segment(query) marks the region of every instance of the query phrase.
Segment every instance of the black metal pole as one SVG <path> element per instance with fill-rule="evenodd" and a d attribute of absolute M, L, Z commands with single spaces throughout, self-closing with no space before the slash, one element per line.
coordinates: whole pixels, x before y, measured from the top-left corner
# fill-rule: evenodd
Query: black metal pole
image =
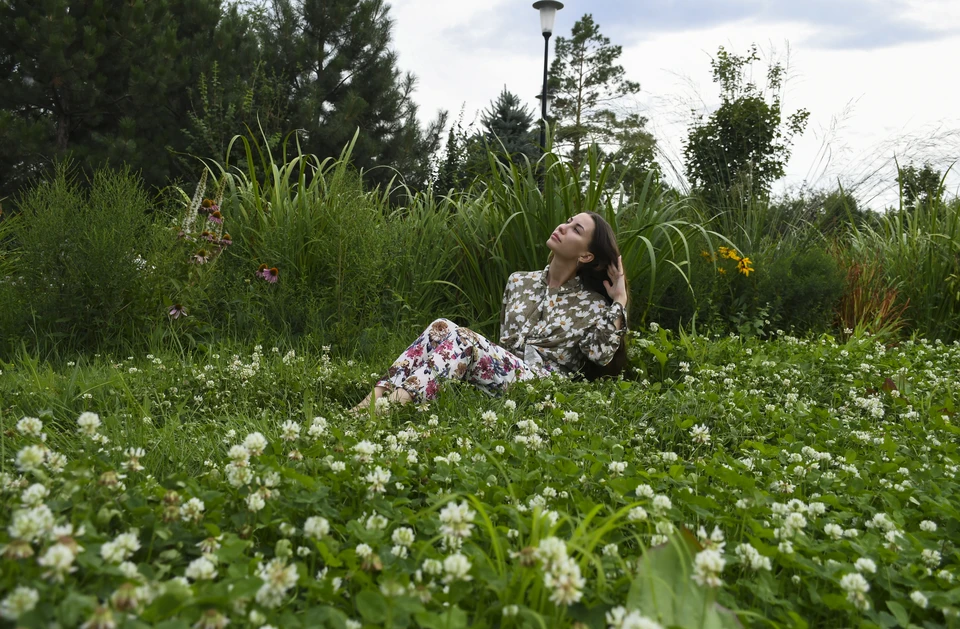
<path fill-rule="evenodd" d="M 548 60 L 550 32 L 543 33 L 545 42 L 544 55 L 543 84 L 543 89 L 541 99 L 541 108 L 540 143 L 541 151 L 545 153 L 546 145 L 546 136 L 547 104 Z"/>

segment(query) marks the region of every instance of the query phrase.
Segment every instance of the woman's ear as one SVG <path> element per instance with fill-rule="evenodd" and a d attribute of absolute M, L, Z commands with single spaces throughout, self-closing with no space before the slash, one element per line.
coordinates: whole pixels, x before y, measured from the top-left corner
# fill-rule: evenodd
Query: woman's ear
<path fill-rule="evenodd" d="M 588 264 L 593 261 L 595 257 L 593 253 L 587 252 L 579 257 L 578 262 L 582 264 Z"/>

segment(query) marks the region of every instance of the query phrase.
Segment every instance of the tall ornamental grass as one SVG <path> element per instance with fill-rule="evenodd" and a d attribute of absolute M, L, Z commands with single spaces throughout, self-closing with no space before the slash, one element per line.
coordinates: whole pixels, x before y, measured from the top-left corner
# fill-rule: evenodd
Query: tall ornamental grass
<path fill-rule="evenodd" d="M 907 329 L 949 342 L 960 338 L 960 234 L 960 201 L 955 199 L 949 202 L 935 201 L 919 204 L 912 209 L 901 207 L 880 217 L 877 226 L 867 225 L 851 230 L 847 244 L 852 254 L 861 264 L 881 266 L 887 278 L 889 287 L 895 289 L 900 299 L 899 304 L 907 306 L 903 312 Z"/>
<path fill-rule="evenodd" d="M 609 164 L 603 164 L 598 155 L 591 152 L 582 170 L 577 171 L 550 152 L 537 162 L 518 164 L 489 156 L 490 171 L 457 199 L 457 212 L 451 221 L 457 249 L 454 283 L 468 310 L 467 314 L 481 329 L 490 330 L 499 314 L 505 282 L 511 271 L 543 269 L 548 259 L 547 240 L 555 227 L 577 213 L 591 211 L 602 215 L 614 228 L 631 288 L 631 319 L 644 320 L 670 282 L 677 279 L 685 283 L 692 258 L 704 247 L 712 249 L 719 236 L 697 222 L 684 219 L 683 202 L 661 189 L 651 175 L 631 196 L 625 192 Z"/>

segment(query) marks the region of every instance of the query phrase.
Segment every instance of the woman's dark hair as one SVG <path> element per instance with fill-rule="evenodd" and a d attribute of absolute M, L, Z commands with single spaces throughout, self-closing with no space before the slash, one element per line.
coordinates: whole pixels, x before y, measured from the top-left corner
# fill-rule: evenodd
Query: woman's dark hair
<path fill-rule="evenodd" d="M 609 305 L 613 303 L 604 286 L 604 280 L 609 281 L 608 266 L 616 263 L 620 253 L 612 227 L 602 216 L 594 212 L 586 212 L 595 221 L 595 229 L 588 249 L 595 256 L 591 262 L 578 264 L 577 274 L 585 288 L 601 295 Z M 624 326 L 624 336 L 610 363 L 604 366 L 587 360 L 582 369 L 583 378 L 593 381 L 603 377 L 615 377 L 623 371 L 627 364 L 626 337 L 626 320 Z"/>

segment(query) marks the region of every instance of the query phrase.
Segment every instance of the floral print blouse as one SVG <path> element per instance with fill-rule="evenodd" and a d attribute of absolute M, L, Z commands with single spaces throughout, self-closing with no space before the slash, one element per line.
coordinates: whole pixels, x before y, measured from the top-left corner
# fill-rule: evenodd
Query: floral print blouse
<path fill-rule="evenodd" d="M 500 319 L 500 345 L 522 358 L 529 365 L 538 365 L 548 370 L 568 375 L 580 369 L 586 359 L 601 365 L 608 364 L 619 347 L 626 329 L 626 318 L 622 305 L 616 302 L 608 305 L 606 297 L 585 288 L 577 275 L 557 289 L 548 287 L 548 267 L 542 271 L 517 272 L 510 275 L 504 293 Z M 617 329 L 615 323 L 623 317 L 621 328 Z"/>

